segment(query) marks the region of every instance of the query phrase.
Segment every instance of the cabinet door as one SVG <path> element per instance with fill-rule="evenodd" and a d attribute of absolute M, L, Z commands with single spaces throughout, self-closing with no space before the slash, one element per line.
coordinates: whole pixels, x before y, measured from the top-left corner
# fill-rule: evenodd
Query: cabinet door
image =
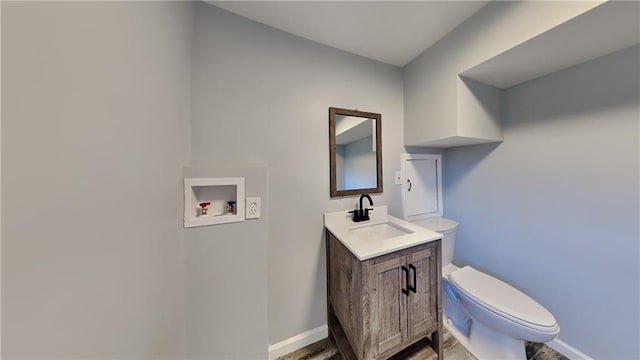
<path fill-rule="evenodd" d="M 409 283 L 416 290 L 410 292 L 407 301 L 407 319 L 410 341 L 414 341 L 426 336 L 435 330 L 437 325 L 437 258 L 437 249 L 433 247 L 407 255 L 406 262 L 409 269 Z"/>
<path fill-rule="evenodd" d="M 371 322 L 369 327 L 372 349 L 372 354 L 374 358 L 403 343 L 406 337 L 406 295 L 402 293 L 405 282 L 405 276 L 402 268 L 405 264 L 405 256 L 400 255 L 379 261 L 372 260 L 367 267 L 369 284 L 371 284 L 369 297 L 371 302 L 369 311 Z"/>
<path fill-rule="evenodd" d="M 442 215 L 442 206 L 441 155 L 413 154 L 403 154 L 402 171 L 404 182 L 402 186 L 403 214 L 405 220 L 414 220 L 437 214 Z"/>

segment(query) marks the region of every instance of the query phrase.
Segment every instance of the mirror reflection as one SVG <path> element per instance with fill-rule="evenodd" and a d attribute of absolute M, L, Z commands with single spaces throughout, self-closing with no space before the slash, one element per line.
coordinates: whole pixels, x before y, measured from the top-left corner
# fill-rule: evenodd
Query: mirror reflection
<path fill-rule="evenodd" d="M 374 188 L 377 186 L 376 171 L 376 145 L 373 140 L 376 132 L 375 125 L 375 119 L 357 117 L 353 116 L 336 115 L 336 172 L 337 190 L 348 190 L 370 188 Z"/>
<path fill-rule="evenodd" d="M 380 132 L 381 126 L 381 115 L 353 110 L 330 108 L 331 188 L 331 196 L 357 195 L 355 194 L 382 192 L 381 170 L 381 136 Z"/>

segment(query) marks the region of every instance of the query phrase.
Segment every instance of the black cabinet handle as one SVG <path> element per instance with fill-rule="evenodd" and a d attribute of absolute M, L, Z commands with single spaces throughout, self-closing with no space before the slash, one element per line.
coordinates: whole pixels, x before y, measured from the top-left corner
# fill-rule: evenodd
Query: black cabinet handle
<path fill-rule="evenodd" d="M 407 179 L 408 185 L 408 192 L 410 192 L 412 188 L 412 184 L 410 180 L 411 179 Z"/>
<path fill-rule="evenodd" d="M 409 270 L 410 268 L 413 272 L 413 286 L 407 286 L 408 288 L 408 290 L 413 291 L 415 294 L 417 289 L 416 272 L 416 268 L 414 265 L 410 264 L 409 265 Z"/>
<path fill-rule="evenodd" d="M 402 289 L 402 293 L 408 296 L 410 287 L 409 284 L 409 269 L 403 265 L 401 268 L 402 270 L 405 274 L 405 288 Z"/>

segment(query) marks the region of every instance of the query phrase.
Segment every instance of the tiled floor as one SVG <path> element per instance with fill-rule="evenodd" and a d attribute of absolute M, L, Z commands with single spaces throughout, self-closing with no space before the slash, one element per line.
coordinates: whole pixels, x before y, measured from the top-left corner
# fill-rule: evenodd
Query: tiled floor
<path fill-rule="evenodd" d="M 279 358 L 278 360 L 342 360 L 335 345 L 327 338 L 297 351 Z M 465 349 L 452 335 L 445 331 L 443 336 L 444 356 L 445 360 L 477 360 L 474 356 Z M 527 343 L 526 349 L 527 359 L 532 360 L 569 360 L 554 350 L 543 344 L 531 343 Z M 428 345 L 417 348 L 416 352 L 405 358 L 407 360 L 436 360 L 437 356 L 430 347 Z"/>

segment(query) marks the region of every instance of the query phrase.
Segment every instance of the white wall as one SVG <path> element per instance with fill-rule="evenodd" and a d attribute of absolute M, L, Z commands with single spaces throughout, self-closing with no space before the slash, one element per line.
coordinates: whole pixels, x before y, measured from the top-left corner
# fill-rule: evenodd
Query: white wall
<path fill-rule="evenodd" d="M 403 129 L 402 74 L 399 68 L 369 60 L 294 36 L 232 14 L 202 2 L 198 6 L 194 45 L 193 90 L 192 154 L 195 164 L 258 164 L 268 167 L 269 225 L 268 239 L 269 289 L 269 343 L 273 344 L 326 323 L 326 293 L 323 212 L 353 208 L 357 200 L 356 196 L 334 201 L 329 199 L 329 147 L 328 130 L 330 106 L 382 113 L 384 193 L 372 197 L 377 205 L 387 204 L 392 213 L 400 215 L 400 188 L 393 185 L 393 171 L 400 169 Z M 230 255 L 242 259 L 241 248 Z M 255 306 L 261 305 L 257 298 Z"/>
<path fill-rule="evenodd" d="M 181 358 L 185 345 L 183 286 L 183 253 L 181 165 L 188 161 L 190 117 L 190 70 L 192 3 L 87 2 L 2 2 L 2 357 L 7 358 Z"/>
<path fill-rule="evenodd" d="M 504 125 L 504 140 L 503 144 L 464 147 L 447 150 L 444 165 L 445 215 L 460 222 L 454 262 L 472 264 L 519 287 L 554 313 L 560 325 L 560 340 L 596 359 L 636 359 L 640 357 L 637 340 L 640 336 L 639 315 L 639 183 L 639 50 L 636 46 L 509 89 L 505 94 Z"/>

